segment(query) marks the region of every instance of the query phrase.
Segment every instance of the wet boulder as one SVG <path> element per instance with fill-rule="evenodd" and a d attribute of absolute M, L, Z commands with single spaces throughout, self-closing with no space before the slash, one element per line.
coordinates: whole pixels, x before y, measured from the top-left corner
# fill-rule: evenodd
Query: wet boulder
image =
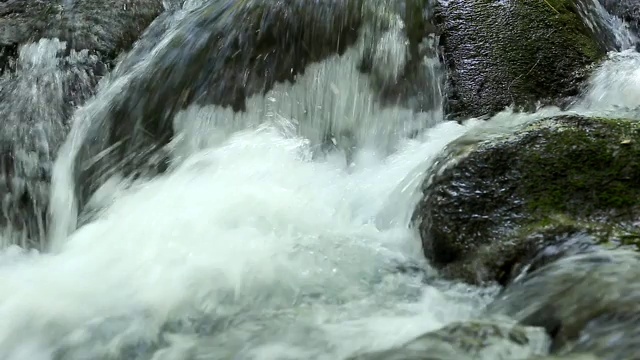
<path fill-rule="evenodd" d="M 535 270 L 507 287 L 487 309 L 489 313 L 507 315 L 527 326 L 542 326 L 552 338 L 550 350 L 555 355 L 589 354 L 598 359 L 607 360 L 635 358 L 640 351 L 640 344 L 636 341 L 639 335 L 640 303 L 640 256 L 636 251 L 624 250 L 601 250 L 593 252 L 565 257 Z"/>
<path fill-rule="evenodd" d="M 493 114 L 512 104 L 522 108 L 532 108 L 538 102 L 562 105 L 580 92 L 582 82 L 587 78 L 590 66 L 600 60 L 613 45 L 608 43 L 587 24 L 587 14 L 580 10 L 594 7 L 579 0 L 514 1 L 476 0 L 471 2 L 464 0 L 439 1 L 436 18 L 440 33 L 440 45 L 448 72 L 446 102 L 446 110 L 452 118 L 467 118 Z"/>
<path fill-rule="evenodd" d="M 476 320 L 452 323 L 432 332 L 427 333 L 398 347 L 380 352 L 361 354 L 350 359 L 355 360 L 494 360 L 511 360 L 528 359 L 532 356 L 546 354 L 549 346 L 549 339 L 542 328 L 522 326 L 507 320 L 493 320 Z"/>
<path fill-rule="evenodd" d="M 451 144 L 423 185 L 423 197 L 413 215 L 421 236 L 425 255 L 445 276 L 473 283 L 494 282 L 508 284 L 527 268 L 536 269 L 568 255 L 590 252 L 601 247 L 636 246 L 640 239 L 640 181 L 640 122 L 631 120 L 592 118 L 568 115 L 537 120 L 520 126 L 515 130 L 487 137 L 462 138 Z"/>

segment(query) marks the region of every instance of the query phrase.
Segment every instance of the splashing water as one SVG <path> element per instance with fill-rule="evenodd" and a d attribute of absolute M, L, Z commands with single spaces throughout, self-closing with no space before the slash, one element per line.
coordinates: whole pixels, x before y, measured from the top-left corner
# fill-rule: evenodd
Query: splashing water
<path fill-rule="evenodd" d="M 588 89 L 587 95 L 576 105 L 576 108 L 583 111 L 604 109 L 613 110 L 606 115 L 611 116 L 621 116 L 637 118 L 640 104 L 638 97 L 640 93 L 640 54 L 633 50 L 624 50 L 626 51 L 611 53 L 606 61 L 595 75 Z"/>
<path fill-rule="evenodd" d="M 393 345 L 451 321 L 470 317 L 474 309 L 490 299 L 483 290 L 437 282 L 424 262 L 415 234 L 407 227 L 424 167 L 446 144 L 476 124 L 444 123 L 416 138 L 416 131 L 440 121 L 440 110 L 416 116 L 410 109 L 379 107 L 371 93 L 369 80 L 357 71 L 357 50 L 309 67 L 293 86 L 278 85 L 266 95 L 250 98 L 246 113 L 238 114 L 215 107 L 189 107 L 174 119 L 178 135 L 172 152 L 179 168 L 150 182 L 140 182 L 127 189 L 115 177 L 94 197 L 104 210 L 94 220 L 58 243 L 56 251 L 48 254 L 27 253 L 16 247 L 6 249 L 0 261 L 0 312 L 5 322 L 0 331 L 0 357 L 10 359 L 88 359 L 110 355 L 124 359 L 185 359 L 187 352 L 204 359 L 252 358 L 263 359 L 304 357 L 322 359 L 344 358 L 360 350 Z M 80 110 L 75 119 L 99 118 L 131 78 L 141 71 L 152 56 L 127 72 L 119 73 L 102 86 L 95 100 Z M 343 145 L 350 154 L 348 162 L 338 152 L 319 158 L 317 148 L 328 130 L 337 135 L 348 131 L 360 149 Z M 391 32 L 377 48 L 380 59 L 393 63 L 402 50 Z M 63 194 L 62 206 L 70 206 L 64 192 L 54 188 L 52 205 L 55 212 L 56 198 Z M 85 137 L 88 123 L 79 123 L 79 129 L 70 136 Z M 64 174 L 66 158 L 62 156 L 56 165 Z M 54 175 L 54 185 L 70 186 Z M 433 60 L 424 66 L 439 66 Z M 401 140 L 413 134 L 414 140 Z"/>
<path fill-rule="evenodd" d="M 76 350 L 100 356 L 106 348 L 155 342 L 162 324 L 196 313 L 204 333 L 213 336 L 196 349 L 207 359 L 224 359 L 236 353 L 254 359 L 252 353 L 264 347 L 301 350 L 311 358 L 339 359 L 362 347 L 404 340 L 451 320 L 469 317 L 475 298 L 464 300 L 458 289 L 425 288 L 417 274 L 397 272 L 396 265 L 415 263 L 423 266 L 419 244 L 406 225 L 379 229 L 372 223 L 388 203 L 397 217 L 407 218 L 412 204 L 387 201 L 410 171 L 432 158 L 445 144 L 465 131 L 465 126 L 447 122 L 433 129 L 424 139 L 407 144 L 404 150 L 390 158 L 348 171 L 336 161 L 312 162 L 306 140 L 285 136 L 268 126 L 241 132 L 218 147 L 193 155 L 171 174 L 124 192 L 98 220 L 78 230 L 58 254 L 31 256 L 24 254 L 0 269 L 1 313 L 4 323 L 0 333 L 0 352 L 8 359 L 10 352 L 36 343 L 38 351 L 53 353 L 57 344 L 69 344 L 69 354 Z M 103 334 L 112 325 L 114 334 Z M 353 342 L 356 333 L 362 343 Z"/>
<path fill-rule="evenodd" d="M 611 36 L 616 49 L 622 51 L 634 48 L 638 42 L 638 38 L 630 29 L 629 25 L 619 18 L 607 12 L 599 0 L 591 0 L 589 1 L 576 3 L 585 20 L 587 26 L 597 34 L 605 34 L 602 36 Z"/>
<path fill-rule="evenodd" d="M 111 123 L 113 116 L 133 115 L 127 122 L 137 123 L 121 142 L 133 144 L 122 162 L 127 162 L 138 155 L 135 150 L 145 153 L 146 149 L 131 138 L 143 139 L 145 135 L 144 115 L 150 118 L 168 118 L 178 123 L 175 127 L 193 144 L 199 142 L 206 146 L 226 138 L 230 133 L 268 121 L 283 119 L 295 125 L 298 133 L 311 141 L 314 146 L 326 144 L 327 137 L 340 148 L 348 152 L 357 146 L 370 146 L 387 153 L 395 148 L 399 140 L 442 120 L 441 101 L 434 101 L 432 112 L 417 115 L 410 109 L 381 107 L 372 91 L 371 80 L 358 69 L 365 49 L 371 45 L 369 36 L 362 35 L 357 44 L 340 56 L 330 56 L 324 61 L 311 65 L 296 77 L 295 86 L 277 82 L 269 92 L 246 98 L 246 112 L 240 113 L 234 108 L 211 107 L 203 110 L 194 105 L 187 107 L 185 116 L 178 112 L 185 97 L 214 85 L 204 79 L 193 88 L 183 79 L 176 80 L 178 89 L 158 77 L 156 68 L 173 69 L 184 62 L 202 64 L 198 56 L 187 52 L 175 54 L 175 43 L 187 36 L 196 37 L 189 32 L 197 30 L 203 32 L 193 18 L 206 25 L 213 13 L 222 12 L 212 2 L 199 7 L 197 3 L 188 2 L 185 10 L 176 12 L 172 18 L 162 20 L 167 29 L 158 32 L 156 41 L 141 41 L 113 72 L 112 77 L 102 88 L 97 97 L 77 112 L 74 126 L 62 150 L 53 173 L 55 188 L 51 200 L 53 223 L 50 233 L 54 250 L 77 225 L 79 203 L 74 191 L 75 164 L 88 138 L 97 143 L 105 142 L 104 133 L 113 132 Z M 389 74 L 382 68 L 380 76 L 391 78 L 395 77 L 403 59 L 406 39 L 398 35 L 396 28 L 404 25 L 392 15 L 388 29 L 376 45 L 376 56 L 387 65 L 393 65 Z M 425 57 L 423 65 L 426 73 L 433 77 L 431 88 L 423 90 L 437 99 L 441 99 L 441 70 L 435 52 L 432 58 Z M 219 72 L 225 61 L 212 59 L 213 69 Z M 157 86 L 161 95 L 147 93 L 146 86 Z M 218 91 L 216 95 L 224 105 L 229 101 Z M 107 180 L 100 173 L 95 183 Z M 188 95 L 177 97 L 172 95 L 177 91 Z M 168 97 L 172 100 L 169 104 L 160 100 Z M 228 20 L 219 26 L 226 30 Z M 201 36 L 215 37 L 205 31 Z M 372 26 L 374 32 L 377 25 L 375 18 Z M 184 71 L 192 77 L 191 68 Z M 376 9 L 384 14 L 379 17 L 386 17 L 384 10 Z M 188 129 L 179 123 L 187 124 Z"/>
<path fill-rule="evenodd" d="M 175 169 L 152 180 L 132 183 L 113 176 L 94 196 L 94 220 L 76 230 L 71 166 L 78 144 L 89 132 L 89 123 L 77 123 L 57 161 L 51 210 L 59 216 L 54 225 L 55 252 L 40 253 L 9 245 L 0 254 L 0 358 L 9 360 L 142 359 L 165 360 L 200 359 L 344 359 L 363 350 L 384 350 L 451 322 L 471 318 L 493 297 L 496 289 L 480 289 L 439 280 L 423 259 L 419 238 L 407 224 L 418 198 L 417 189 L 430 165 L 446 145 L 462 136 L 481 138 L 538 118 L 562 113 L 559 109 L 545 108 L 534 114 L 501 113 L 485 123 L 473 119 L 463 124 L 442 121 L 439 63 L 433 57 L 424 60 L 433 77 L 434 110 L 417 114 L 408 108 L 379 106 L 371 90 L 370 79 L 356 70 L 359 47 L 309 67 L 294 85 L 277 85 L 264 96 L 249 97 L 246 113 L 240 114 L 213 106 L 191 106 L 178 113 L 173 120 L 177 135 L 170 147 Z M 567 112 L 608 113 L 620 106 L 637 110 L 640 92 L 634 82 L 639 54 L 629 51 L 613 55 L 594 75 L 587 95 Z M 159 44 L 141 41 L 123 63 L 132 67 L 127 71 L 117 68 L 90 104 L 76 112 L 75 121 L 101 117 L 131 80 L 141 73 L 171 36 L 172 25 L 184 12 L 153 29 L 165 36 Z M 378 48 L 380 61 L 398 64 L 403 40 L 389 30 Z M 338 151 L 319 152 L 326 134 L 330 132 Z M 197 8 L 196 1 L 187 1 L 184 8 Z"/>

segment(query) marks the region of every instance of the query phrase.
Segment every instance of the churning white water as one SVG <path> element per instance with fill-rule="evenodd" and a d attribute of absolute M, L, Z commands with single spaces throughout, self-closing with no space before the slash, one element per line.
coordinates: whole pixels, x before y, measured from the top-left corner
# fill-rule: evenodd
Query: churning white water
<path fill-rule="evenodd" d="M 465 123 L 441 122 L 440 112 L 415 116 L 406 109 L 381 109 L 367 92 L 368 84 L 354 69 L 348 53 L 342 58 L 334 58 L 314 67 L 293 87 L 278 86 L 264 98 L 252 98 L 244 118 L 214 107 L 190 108 L 176 116 L 176 128 L 182 130 L 173 150 L 178 166 L 164 176 L 126 188 L 117 178 L 107 183 L 94 200 L 108 206 L 95 220 L 60 240 L 55 252 L 41 254 L 11 245 L 0 254 L 0 359 L 13 360 L 143 359 L 164 360 L 201 359 L 344 359 L 363 350 L 385 349 L 452 321 L 474 317 L 493 294 L 494 289 L 481 289 L 440 281 L 424 260 L 418 236 L 408 225 L 418 195 L 417 190 L 431 162 L 448 143 L 461 136 L 505 129 L 540 116 L 561 113 L 556 109 L 543 109 L 537 114 L 521 115 L 505 112 L 486 123 L 472 120 Z M 615 55 L 594 75 L 589 93 L 569 111 L 608 113 L 624 106 L 628 117 L 640 104 L 638 74 L 639 54 L 630 52 Z M 318 157 L 321 125 L 354 134 L 357 144 Z M 115 92 L 106 85 L 94 101 L 104 101 Z M 416 135 L 415 129 L 431 128 Z"/>
<path fill-rule="evenodd" d="M 254 358 L 311 358 L 339 359 L 357 350 L 388 346 L 456 319 L 467 318 L 483 299 L 464 287 L 444 289 L 422 283 L 430 274 L 398 270 L 409 263 L 424 267 L 418 239 L 406 225 L 413 207 L 415 185 L 405 186 L 407 175 L 424 168 L 443 146 L 466 130 L 466 126 L 445 122 L 420 139 L 408 141 L 397 154 L 381 160 L 362 152 L 360 165 L 348 169 L 338 160 L 313 161 L 306 140 L 282 133 L 267 125 L 237 133 L 218 147 L 192 155 L 173 173 L 120 194 L 100 219 L 76 231 L 58 254 L 25 254 L 14 248 L 6 249 L 0 270 L 0 352 L 5 359 L 21 358 L 49 358 L 62 343 L 70 349 L 66 359 L 88 359 L 143 342 L 154 342 L 164 324 L 191 315 L 212 333 L 198 348 L 205 359 Z"/>

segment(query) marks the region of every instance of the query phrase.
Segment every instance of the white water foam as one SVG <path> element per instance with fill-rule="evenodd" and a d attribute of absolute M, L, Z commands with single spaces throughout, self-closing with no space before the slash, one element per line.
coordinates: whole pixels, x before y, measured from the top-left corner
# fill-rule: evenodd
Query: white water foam
<path fill-rule="evenodd" d="M 164 322 L 193 312 L 211 317 L 219 328 L 215 336 L 197 349 L 208 359 L 228 359 L 231 355 L 256 359 L 277 358 L 264 355 L 282 350 L 290 355 L 295 347 L 309 358 L 339 359 L 363 347 L 392 345 L 453 320 L 471 316 L 476 299 L 450 300 L 459 290 L 448 291 L 424 286 L 414 274 L 394 271 L 396 265 L 414 263 L 426 268 L 416 235 L 406 226 L 415 196 L 398 197 L 405 192 L 415 194 L 415 186 L 405 187 L 406 175 L 425 168 L 442 147 L 474 125 L 440 124 L 421 139 L 410 140 L 398 154 L 385 159 L 371 159 L 352 169 L 337 160 L 311 161 L 307 140 L 284 134 L 267 125 L 238 133 L 218 147 L 205 150 L 187 159 L 174 173 L 137 186 L 120 196 L 98 220 L 76 231 L 58 254 L 26 255 L 7 250 L 0 261 L 0 358 L 9 359 L 32 349 L 48 360 L 61 343 L 95 357 L 143 339 L 154 338 Z M 102 342 L 95 340 L 91 329 L 115 326 Z M 375 225 L 377 215 L 394 216 L 402 222 L 385 219 L 386 228 Z"/>
<path fill-rule="evenodd" d="M 635 113 L 637 118 L 640 105 L 640 54 L 633 50 L 627 50 L 620 52 L 614 52 L 610 53 L 607 59 L 597 70 L 592 77 L 588 87 L 586 95 L 583 100 L 576 105 L 575 109 L 582 111 L 601 111 L 614 110 L 608 115 L 613 116 L 619 115 L 626 116 L 631 116 Z"/>

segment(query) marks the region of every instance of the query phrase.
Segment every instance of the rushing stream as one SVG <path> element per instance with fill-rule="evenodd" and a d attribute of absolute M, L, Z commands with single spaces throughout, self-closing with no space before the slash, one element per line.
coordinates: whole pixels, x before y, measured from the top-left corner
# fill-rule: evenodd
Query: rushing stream
<path fill-rule="evenodd" d="M 424 66 L 432 75 L 432 86 L 425 90 L 432 98 L 433 110 L 417 114 L 404 107 L 381 107 L 370 92 L 368 78 L 357 71 L 357 49 L 310 66 L 294 85 L 279 84 L 267 94 L 250 97 L 243 115 L 221 107 L 192 105 L 172 118 L 177 135 L 171 145 L 172 166 L 167 174 L 131 183 L 116 176 L 106 179 L 91 200 L 92 218 L 78 220 L 72 163 L 91 127 L 140 78 L 151 72 L 162 49 L 180 30 L 181 12 L 156 20 L 166 22 L 157 46 L 143 40 L 101 84 L 97 94 L 76 112 L 69 137 L 60 150 L 43 148 L 41 157 L 56 151 L 51 200 L 52 226 L 48 251 L 25 250 L 26 239 L 6 234 L 0 254 L 0 360 L 150 359 L 159 360 L 206 359 L 345 359 L 360 352 L 386 349 L 454 321 L 473 318 L 497 291 L 439 280 L 424 259 L 417 233 L 408 225 L 418 197 L 417 189 L 432 161 L 451 140 L 467 135 L 480 136 L 561 111 L 550 107 L 533 114 L 515 114 L 507 110 L 487 122 L 471 119 L 461 124 L 442 120 L 441 70 L 437 57 L 426 59 Z M 22 72 L 0 79 L 1 90 L 14 83 L 14 101 L 1 113 L 32 112 L 45 139 L 62 132 L 60 97 L 65 77 L 81 77 L 83 73 L 68 73 L 67 63 L 92 61 L 88 54 L 72 53 L 63 64 L 51 62 L 60 44 L 55 40 L 44 40 L 21 49 Z M 612 55 L 592 78 L 589 89 L 569 112 L 640 117 L 640 54 L 629 49 Z M 390 31 L 380 45 L 391 63 L 401 41 Z M 29 133 L 31 147 L 46 146 L 46 141 L 33 140 L 38 134 Z M 329 140 L 329 149 L 323 137 L 328 127 L 335 136 Z M 2 136 L 28 136 L 19 126 L 16 133 Z M 185 10 L 198 5 L 188 1 Z M 28 87 L 34 81 L 42 86 Z"/>

